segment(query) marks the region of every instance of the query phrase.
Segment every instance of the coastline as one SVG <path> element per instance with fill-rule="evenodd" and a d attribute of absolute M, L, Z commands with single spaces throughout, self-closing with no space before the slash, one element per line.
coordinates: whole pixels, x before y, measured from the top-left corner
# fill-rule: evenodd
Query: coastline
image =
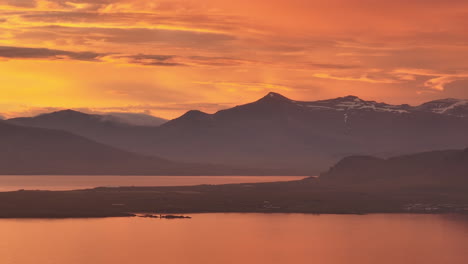
<path fill-rule="evenodd" d="M 112 188 L 102 187 L 90 189 L 67 191 L 29 191 L 23 190 L 11 192 L 0 192 L 0 218 L 47 218 L 51 219 L 64 218 L 130 217 L 138 213 L 186 215 L 200 213 L 293 213 L 316 214 L 360 214 L 383 213 L 468 213 L 468 192 L 462 190 L 449 196 L 443 196 L 437 191 L 421 191 L 417 188 L 411 190 L 398 188 L 390 189 L 369 188 L 365 187 L 328 185 L 312 178 L 302 180 L 283 182 L 182 186 L 152 187 L 116 187 Z"/>

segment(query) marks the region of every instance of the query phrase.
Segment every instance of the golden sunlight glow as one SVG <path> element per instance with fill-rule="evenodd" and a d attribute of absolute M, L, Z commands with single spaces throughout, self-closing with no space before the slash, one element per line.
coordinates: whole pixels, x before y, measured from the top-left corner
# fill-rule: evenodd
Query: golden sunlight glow
<path fill-rule="evenodd" d="M 0 0 L 0 78 L 3 95 L 0 99 L 0 115 L 10 117 L 52 108 L 72 108 L 117 109 L 121 111 L 148 111 L 157 116 L 173 118 L 192 108 L 210 112 L 258 99 L 271 90 L 297 100 L 315 100 L 351 94 L 365 98 L 392 103 L 416 103 L 443 97 L 468 97 L 466 86 L 468 76 L 466 60 L 459 59 L 468 56 L 468 38 L 465 32 L 468 4 L 462 1 L 401 1 L 331 0 L 326 2 L 315 0 L 291 0 L 287 1 L 243 0 L 235 1 L 213 0 L 172 0 L 154 1 L 132 0 L 71 0 L 28 0 L 20 1 Z"/>

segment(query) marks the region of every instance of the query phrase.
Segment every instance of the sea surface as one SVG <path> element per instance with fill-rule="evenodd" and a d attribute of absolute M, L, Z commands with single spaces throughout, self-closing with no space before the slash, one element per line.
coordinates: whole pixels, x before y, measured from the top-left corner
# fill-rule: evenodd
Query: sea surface
<path fill-rule="evenodd" d="M 219 184 L 242 183 L 267 182 L 300 180 L 306 177 L 276 176 L 59 176 L 19 176 L 16 175 L 12 176 L 0 176 L 0 191 L 15 191 L 20 189 L 31 190 L 68 190 L 83 189 L 99 187 L 139 186 L 181 186 L 205 184 Z"/>
<path fill-rule="evenodd" d="M 467 216 L 447 215 L 377 214 L 363 215 L 316 215 L 294 214 L 194 214 L 192 219 L 159 219 L 137 218 L 65 219 L 0 219 L 0 264 L 104 264 L 153 263 L 176 264 L 186 263 L 195 264 L 288 264 L 377 264 L 468 264 L 468 220 Z"/>

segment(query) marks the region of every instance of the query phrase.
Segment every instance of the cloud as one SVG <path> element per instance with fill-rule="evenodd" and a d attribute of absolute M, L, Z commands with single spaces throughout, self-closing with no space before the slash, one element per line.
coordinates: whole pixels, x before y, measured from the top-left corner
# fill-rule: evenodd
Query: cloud
<path fill-rule="evenodd" d="M 173 45 L 198 48 L 201 44 L 207 47 L 235 39 L 235 37 L 229 35 L 214 33 L 196 32 L 180 30 L 159 29 L 143 28 L 93 28 L 92 27 L 83 29 L 77 28 L 66 30 L 70 33 L 80 34 L 90 32 L 95 35 L 90 34 L 88 38 L 103 41 L 117 43 L 137 44 L 138 43 L 164 43 Z"/>
<path fill-rule="evenodd" d="M 210 67 L 217 67 L 238 66 L 252 64 L 257 62 L 235 58 L 223 57 L 194 56 L 187 56 L 165 55 L 141 54 L 137 54 L 135 55 L 115 55 L 111 56 L 112 59 L 125 61 L 126 63 L 147 66 L 190 66 L 201 67 L 205 66 Z"/>
<path fill-rule="evenodd" d="M 183 66 L 184 64 L 174 61 L 175 58 L 176 60 L 176 56 L 170 55 L 152 55 L 142 54 L 139 54 L 135 55 L 117 55 L 112 57 L 118 59 L 123 59 L 127 60 L 128 63 L 133 64 L 137 64 L 147 66 Z"/>
<path fill-rule="evenodd" d="M 231 30 L 247 28 L 250 27 L 237 17 L 203 14 L 185 14 L 171 13 L 167 14 L 163 13 L 136 12 L 132 11 L 118 12 L 103 12 L 80 9 L 78 10 L 54 11 L 20 12 L 15 14 L 18 20 L 29 23 L 38 25 L 73 26 L 79 26 L 75 24 L 81 23 L 85 27 L 122 28 L 138 27 L 134 25 L 146 28 L 153 28 L 186 31 L 213 33 L 225 33 Z"/>
<path fill-rule="evenodd" d="M 93 52 L 76 52 L 60 50 L 43 48 L 14 47 L 10 46 L 0 46 L 0 58 L 11 59 L 40 59 L 61 60 L 65 59 L 85 61 L 99 61 L 101 57 L 106 56 L 106 54 L 102 54 Z"/>
<path fill-rule="evenodd" d="M 59 60 L 65 60 L 63 59 L 96 62 L 111 62 L 119 64 L 133 64 L 143 66 L 217 66 L 236 66 L 250 63 L 250 61 L 232 58 L 222 57 L 190 56 L 163 55 L 151 54 L 111 54 L 92 52 L 76 52 L 61 50 L 42 48 L 0 46 L 0 58 L 9 59 L 36 59 Z"/>
<path fill-rule="evenodd" d="M 437 72 L 432 70 L 424 69 L 398 69 L 393 72 L 420 76 L 425 76 L 430 78 L 424 82 L 424 86 L 432 90 L 441 91 L 445 90 L 446 85 L 450 84 L 456 81 L 464 80 L 468 80 L 468 71 L 441 72 Z"/>
<path fill-rule="evenodd" d="M 424 86 L 434 90 L 443 91 L 445 90 L 445 86 L 455 81 L 460 80 L 468 79 L 468 75 L 464 75 L 466 76 L 442 76 L 430 79 L 424 83 Z"/>
<path fill-rule="evenodd" d="M 157 103 L 171 102 L 176 103 L 198 100 L 205 102 L 241 101 L 269 90 L 287 91 L 298 99 L 328 98 L 350 93 L 379 100 L 419 103 L 423 96 L 416 95 L 419 90 L 429 91 L 432 96 L 445 96 L 449 86 L 467 78 L 468 38 L 466 31 L 468 21 L 466 0 L 416 0 L 412 1 L 334 0 L 279 0 L 275 1 L 259 0 L 157 0 L 0 0 L 0 53 L 0 67 L 4 89 L 9 95 L 2 100 L 19 104 L 64 106 L 69 104 L 94 106 Z M 25 80 L 25 74 L 37 76 L 34 81 Z M 53 95 L 44 98 L 44 91 L 53 91 Z M 79 63 L 86 60 L 94 63 Z"/>
<path fill-rule="evenodd" d="M 208 85 L 222 88 L 232 92 L 237 90 L 246 91 L 264 92 L 277 91 L 291 91 L 292 88 L 284 85 L 267 83 L 242 82 L 222 82 L 204 81 L 202 82 L 194 82 L 195 84 Z"/>
<path fill-rule="evenodd" d="M 187 61 L 185 63 L 189 65 L 216 66 L 214 67 L 221 66 L 237 66 L 246 65 L 259 64 L 260 62 L 249 60 L 237 58 L 227 57 L 218 57 L 198 56 L 190 56 L 184 59 Z"/>
<path fill-rule="evenodd" d="M 400 81 L 393 79 L 387 78 L 371 77 L 367 74 L 358 77 L 342 76 L 336 76 L 325 73 L 315 73 L 317 74 L 313 74 L 313 77 L 319 78 L 336 80 L 345 81 L 355 81 L 371 83 L 382 83 L 386 84 L 397 83 Z"/>
<path fill-rule="evenodd" d="M 36 1 L 34 0 L 7 0 L 5 1 L 1 1 L 0 3 L 2 3 L 2 2 L 8 5 L 18 7 L 24 7 L 28 8 L 35 7 L 36 5 Z"/>
<path fill-rule="evenodd" d="M 78 24 L 75 26 L 61 26 L 53 25 L 29 27 L 22 30 L 13 32 L 14 38 L 20 40 L 27 42 L 36 42 L 48 43 L 52 41 L 56 43 L 69 43 L 72 45 L 79 45 L 84 47 L 95 46 L 105 47 L 111 44 L 127 48 L 145 44 L 152 46 L 147 46 L 147 48 L 158 46 L 159 48 L 172 49 L 208 50 L 213 49 L 219 50 L 224 49 L 226 44 L 236 40 L 236 36 L 220 33 L 202 32 L 192 31 L 189 29 L 167 29 L 135 27 Z"/>
<path fill-rule="evenodd" d="M 305 63 L 305 66 L 308 68 L 328 69 L 335 69 L 339 70 L 344 69 L 355 69 L 361 67 L 361 66 L 353 64 L 341 64 L 323 63 L 316 63 L 308 62 L 310 63 Z"/>

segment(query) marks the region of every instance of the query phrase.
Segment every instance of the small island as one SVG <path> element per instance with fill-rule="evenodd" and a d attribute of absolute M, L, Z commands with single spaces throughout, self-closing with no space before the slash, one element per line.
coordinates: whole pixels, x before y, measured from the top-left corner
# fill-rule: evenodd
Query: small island
<path fill-rule="evenodd" d="M 158 214 L 160 215 L 150 214 L 145 214 L 143 215 L 138 215 L 138 217 L 147 218 L 151 218 L 168 219 L 190 219 L 193 217 L 181 215 L 166 215 Z"/>

